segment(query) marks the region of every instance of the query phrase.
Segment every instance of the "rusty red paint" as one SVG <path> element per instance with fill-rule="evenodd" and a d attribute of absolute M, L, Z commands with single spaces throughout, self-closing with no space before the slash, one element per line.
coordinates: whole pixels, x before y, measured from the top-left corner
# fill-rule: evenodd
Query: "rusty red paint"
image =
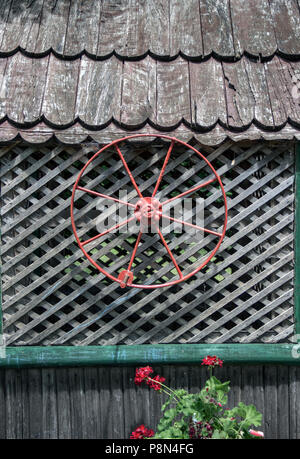
<path fill-rule="evenodd" d="M 177 284 L 186 280 L 198 273 L 212 258 L 215 254 L 220 246 L 225 236 L 228 215 L 226 195 L 221 179 L 214 168 L 203 154 L 190 145 L 180 140 L 166 135 L 138 134 L 116 140 L 100 149 L 85 165 L 80 172 L 74 185 L 71 200 L 71 219 L 73 231 L 77 242 L 80 248 L 89 261 L 101 272 L 113 281 L 118 282 L 121 287 L 129 286 L 137 288 L 152 289 L 171 286 Z M 182 220 L 179 222 L 185 225 L 193 226 L 197 229 L 213 234 L 219 237 L 217 245 L 204 262 L 190 273 L 184 276 L 174 256 L 160 230 L 157 224 L 161 217 L 164 217 L 162 210 L 162 206 L 172 200 L 180 198 L 198 189 L 211 183 L 217 179 L 220 186 L 224 203 L 224 218 L 223 229 L 221 233 L 215 232 L 208 229 L 196 226 Z M 132 207 L 135 207 L 134 216 L 107 230 L 88 240 L 81 242 L 77 233 L 74 217 L 74 201 L 76 190 L 90 193 L 113 200 Z M 84 172 L 91 163 L 97 157 L 104 151 L 113 146 L 116 148 L 120 158 L 129 177 L 140 198 L 136 206 L 109 196 L 95 192 L 86 188 L 79 186 L 79 182 Z M 161 203 L 154 197 L 161 181 L 167 164 L 170 158 L 171 152 L 175 143 L 178 143 L 190 149 L 203 159 L 214 174 L 215 178 L 197 186 L 175 197 Z M 157 137 L 171 141 L 164 163 L 155 186 L 152 196 L 143 196 L 133 177 L 126 161 L 119 148 L 118 144 L 129 139 L 137 138 L 140 137 Z M 156 224 L 156 228 L 161 240 L 167 251 L 179 275 L 179 279 L 160 284 L 136 284 L 132 283 L 133 279 L 132 265 L 142 236 L 142 226 L 153 222 Z M 84 247 L 88 243 L 130 222 L 136 218 L 141 222 L 141 229 L 138 235 L 129 263 L 128 269 L 122 271 L 117 278 L 106 271 L 93 260 Z"/>

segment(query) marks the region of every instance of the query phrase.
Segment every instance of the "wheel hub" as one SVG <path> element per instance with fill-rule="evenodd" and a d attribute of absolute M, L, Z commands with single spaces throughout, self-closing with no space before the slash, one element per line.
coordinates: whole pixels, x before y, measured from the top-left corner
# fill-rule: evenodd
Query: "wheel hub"
<path fill-rule="evenodd" d="M 141 222 L 141 224 L 145 225 L 149 225 L 152 223 L 157 224 L 161 217 L 162 211 L 162 205 L 156 198 L 150 197 L 145 197 L 138 200 L 134 212 L 136 219 Z"/>

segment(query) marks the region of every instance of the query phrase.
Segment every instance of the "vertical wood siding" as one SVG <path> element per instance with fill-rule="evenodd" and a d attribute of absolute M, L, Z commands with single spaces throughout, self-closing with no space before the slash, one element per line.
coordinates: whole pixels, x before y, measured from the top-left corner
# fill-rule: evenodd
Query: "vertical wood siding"
<path fill-rule="evenodd" d="M 77 439 L 79 438 L 127 439 L 135 428 L 142 423 L 155 430 L 160 414 L 160 408 L 165 397 L 146 387 L 137 387 L 134 383 L 135 367 L 100 367 L 98 368 L 77 368 L 5 370 L 0 371 L 0 439 L 54 438 Z M 230 408 L 241 401 L 247 404 L 254 403 L 263 416 L 263 424 L 261 428 L 265 433 L 266 438 L 300 439 L 300 367 L 290 366 L 267 366 L 225 366 L 214 374 L 222 380 L 231 380 L 231 386 L 228 405 Z M 155 372 L 163 375 L 172 387 L 181 387 L 196 392 L 203 384 L 207 376 L 207 371 L 199 366 L 164 366 L 155 368 Z"/>

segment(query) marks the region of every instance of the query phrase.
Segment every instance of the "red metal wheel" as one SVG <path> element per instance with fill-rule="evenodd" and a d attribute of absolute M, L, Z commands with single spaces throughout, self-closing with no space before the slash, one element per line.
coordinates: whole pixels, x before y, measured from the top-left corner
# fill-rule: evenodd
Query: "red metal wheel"
<path fill-rule="evenodd" d="M 71 200 L 71 221 L 74 234 L 79 247 L 90 262 L 96 268 L 102 273 L 113 281 L 117 282 L 123 287 L 128 286 L 137 288 L 152 289 L 171 286 L 187 280 L 200 271 L 213 258 L 220 246 L 224 238 L 227 224 L 227 204 L 225 190 L 219 175 L 206 157 L 195 148 L 188 144 L 175 138 L 165 135 L 137 134 L 116 140 L 105 146 L 93 155 L 87 162 L 80 172 L 74 185 Z M 177 199 L 182 198 L 208 185 L 217 180 L 220 186 L 224 205 L 224 220 L 221 233 L 210 229 L 204 228 L 179 219 L 164 215 L 163 210 L 163 206 Z M 171 141 L 169 148 L 166 155 L 153 192 L 151 196 L 143 196 L 135 180 L 119 147 L 121 142 L 131 139 L 139 138 L 142 137 L 156 137 Z M 114 201 L 127 206 L 133 209 L 133 215 L 129 218 L 120 223 L 89 239 L 81 242 L 76 229 L 74 217 L 74 202 L 75 194 L 77 190 Z M 79 183 L 81 178 L 88 167 L 102 152 L 114 146 L 134 188 L 139 196 L 139 200 L 136 205 L 80 186 Z M 168 162 L 175 143 L 185 146 L 197 154 L 203 160 L 212 171 L 215 177 L 212 179 L 191 188 L 180 194 L 161 202 L 155 198 L 157 192 L 165 171 Z M 164 218 L 196 229 L 218 237 L 219 239 L 215 247 L 206 259 L 197 268 L 185 275 L 182 272 L 159 227 L 159 221 Z M 138 248 L 143 233 L 143 229 L 147 223 L 155 224 L 157 232 L 169 256 L 177 271 L 179 278 L 171 281 L 159 284 L 133 284 L 133 273 L 131 270 Z M 121 271 L 118 277 L 113 276 L 100 266 L 86 251 L 85 246 L 91 242 L 126 224 L 136 219 L 140 222 L 140 230 L 137 237 L 135 245 L 130 258 L 128 268 Z"/>

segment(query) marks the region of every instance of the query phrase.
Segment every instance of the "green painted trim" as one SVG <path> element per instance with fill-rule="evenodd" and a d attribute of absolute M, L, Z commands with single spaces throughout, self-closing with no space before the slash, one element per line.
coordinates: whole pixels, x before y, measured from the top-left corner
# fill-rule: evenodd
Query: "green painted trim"
<path fill-rule="evenodd" d="M 94 346 L 64 346 L 36 347 L 32 346 L 24 347 L 7 347 L 5 356 L 0 359 L 0 367 L 9 368 L 36 367 L 67 367 L 108 365 L 115 366 L 124 365 L 129 366 L 153 364 L 200 364 L 203 358 L 208 355 L 216 355 L 223 360 L 225 364 L 281 364 L 300 365 L 300 352 L 295 356 L 295 345 L 291 344 L 166 344 L 164 345 L 146 345 Z"/>
<path fill-rule="evenodd" d="M 295 333 L 300 335 L 300 141 L 296 145 L 295 175 L 295 228 L 294 251 L 294 267 L 295 271 L 294 278 L 294 306 L 295 328 Z"/>

